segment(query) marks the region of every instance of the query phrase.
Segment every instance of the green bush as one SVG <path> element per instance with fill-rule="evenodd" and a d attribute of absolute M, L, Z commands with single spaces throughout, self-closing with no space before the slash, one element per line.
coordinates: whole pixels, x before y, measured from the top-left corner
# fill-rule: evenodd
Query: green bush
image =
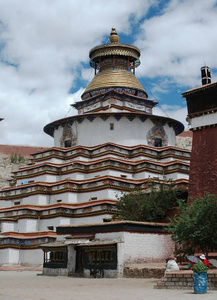
<path fill-rule="evenodd" d="M 159 222 L 167 216 L 168 211 L 173 209 L 177 204 L 177 200 L 181 198 L 183 199 L 187 199 L 187 191 L 180 188 L 176 188 L 173 182 L 171 180 L 163 182 L 158 181 L 156 182 L 150 181 L 147 189 L 143 190 L 137 190 L 133 192 L 124 194 L 118 199 L 119 201 L 117 205 L 117 211 L 114 216 L 120 220 L 140 221 L 151 222 Z"/>
<path fill-rule="evenodd" d="M 10 159 L 11 163 L 25 163 L 25 158 L 20 154 L 14 153 L 12 152 L 10 156 Z"/>
<path fill-rule="evenodd" d="M 193 254 L 199 251 L 203 252 L 207 257 L 209 252 L 214 252 L 217 247 L 217 195 L 206 193 L 203 197 L 199 197 L 195 199 L 190 203 L 184 203 L 183 201 L 179 201 L 178 214 L 171 220 L 169 225 L 168 230 L 176 244 L 179 245 L 179 252 L 186 254 Z"/>
<path fill-rule="evenodd" d="M 200 263 L 194 264 L 194 266 L 192 268 L 193 272 L 200 273 L 207 272 L 209 268 L 202 262 L 198 262 Z"/>
<path fill-rule="evenodd" d="M 25 158 L 20 154 L 18 156 L 18 162 L 20 163 L 24 163 L 25 162 Z"/>

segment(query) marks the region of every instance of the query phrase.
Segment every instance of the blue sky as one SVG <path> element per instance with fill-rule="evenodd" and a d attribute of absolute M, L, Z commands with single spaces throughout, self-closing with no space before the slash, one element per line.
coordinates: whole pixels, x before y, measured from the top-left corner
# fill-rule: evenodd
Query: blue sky
<path fill-rule="evenodd" d="M 80 100 L 80 96 L 87 85 L 94 75 L 94 70 L 89 67 L 89 50 L 96 45 L 107 43 L 112 26 L 116 27 L 121 43 L 133 44 L 141 50 L 141 64 L 136 70 L 136 75 L 151 99 L 158 101 L 160 105 L 155 109 L 154 114 L 166 115 L 182 122 L 187 128 L 186 117 L 187 113 L 185 100 L 181 95 L 185 90 L 201 85 L 200 74 L 200 68 L 205 64 L 211 66 L 212 82 L 217 81 L 217 61 L 216 57 L 217 41 L 217 1 L 211 0 L 169 0 L 165 1 L 149 0 L 63 0 L 0 0 L 0 94 L 1 112 L 0 117 L 5 119 L 1 123 L 0 144 L 11 144 L 53 146 L 53 139 L 43 132 L 43 126 L 57 119 L 76 114 L 69 104 Z"/>

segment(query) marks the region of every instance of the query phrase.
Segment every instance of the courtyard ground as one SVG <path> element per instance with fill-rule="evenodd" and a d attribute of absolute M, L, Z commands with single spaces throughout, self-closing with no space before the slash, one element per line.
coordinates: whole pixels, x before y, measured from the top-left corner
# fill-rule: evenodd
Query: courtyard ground
<path fill-rule="evenodd" d="M 208 293 L 202 295 L 194 294 L 192 290 L 160 290 L 154 289 L 157 279 L 133 279 L 129 278 L 115 279 L 91 279 L 64 277 L 52 277 L 37 275 L 42 273 L 38 271 L 0 271 L 0 300 L 29 300 L 33 299 L 42 300 L 75 300 L 88 300 L 92 299 L 97 300 L 145 300 L 143 299 L 152 300 L 175 300 L 179 299 L 190 300 L 196 300 L 201 299 L 206 300 L 217 299 L 217 291 L 208 291 Z"/>

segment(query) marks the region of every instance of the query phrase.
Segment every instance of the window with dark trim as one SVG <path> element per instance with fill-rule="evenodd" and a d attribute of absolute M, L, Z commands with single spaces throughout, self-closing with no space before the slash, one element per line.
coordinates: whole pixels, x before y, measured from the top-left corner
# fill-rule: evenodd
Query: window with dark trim
<path fill-rule="evenodd" d="M 65 140 L 64 143 L 65 148 L 71 147 L 72 146 L 72 142 L 69 140 Z"/>
<path fill-rule="evenodd" d="M 162 139 L 160 138 L 155 138 L 154 145 L 156 147 L 162 147 Z"/>
<path fill-rule="evenodd" d="M 110 123 L 110 130 L 114 130 L 114 123 Z"/>
<path fill-rule="evenodd" d="M 67 253 L 66 248 L 56 248 L 56 249 L 49 250 L 51 249 L 44 249 L 44 262 L 43 267 L 56 268 L 66 268 L 67 266 Z"/>
<path fill-rule="evenodd" d="M 103 245 L 105 246 L 87 247 L 82 248 L 83 252 L 84 263 L 84 267 L 88 269 L 116 269 L 117 267 L 117 250 L 116 245 L 109 245 L 111 246 Z"/>
<path fill-rule="evenodd" d="M 54 230 L 54 226 L 47 226 L 48 230 Z"/>

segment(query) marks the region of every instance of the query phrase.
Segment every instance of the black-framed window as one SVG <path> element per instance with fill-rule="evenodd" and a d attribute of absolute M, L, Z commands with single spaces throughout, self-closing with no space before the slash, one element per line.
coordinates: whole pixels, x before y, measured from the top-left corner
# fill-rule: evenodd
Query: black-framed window
<path fill-rule="evenodd" d="M 63 248 L 49 249 L 44 249 L 44 262 L 43 267 L 48 268 L 67 268 L 67 261 L 68 263 L 67 254 L 67 250 L 64 246 Z"/>
<path fill-rule="evenodd" d="M 96 246 L 88 247 L 84 247 L 83 250 L 84 263 L 84 267 L 88 269 L 117 269 L 117 249 L 116 245 L 103 245 L 105 246 L 101 246 L 95 247 Z"/>
<path fill-rule="evenodd" d="M 72 146 L 72 142 L 69 140 L 65 140 L 64 143 L 65 148 L 68 148 Z"/>
<path fill-rule="evenodd" d="M 154 142 L 154 146 L 157 147 L 162 147 L 162 139 L 160 138 L 155 138 Z"/>

